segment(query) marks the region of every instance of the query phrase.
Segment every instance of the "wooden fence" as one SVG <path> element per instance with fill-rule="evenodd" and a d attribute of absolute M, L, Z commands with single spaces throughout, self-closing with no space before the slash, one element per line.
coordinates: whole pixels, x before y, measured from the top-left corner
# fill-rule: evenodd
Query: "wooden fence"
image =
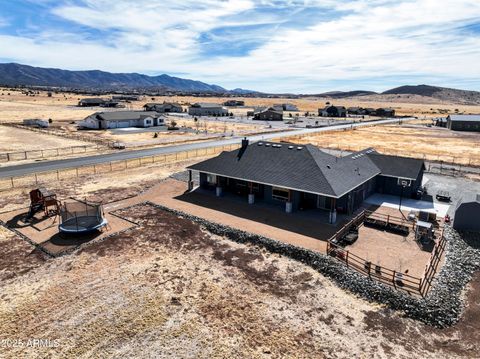
<path fill-rule="evenodd" d="M 332 242 L 335 239 L 339 239 L 353 227 L 357 227 L 363 224 L 365 220 L 371 219 L 391 224 L 395 226 L 410 227 L 415 231 L 415 223 L 407 221 L 403 218 L 375 213 L 366 210 L 363 211 L 332 236 L 327 243 L 327 254 L 343 262 L 346 266 L 366 275 L 370 278 L 391 286 L 398 290 L 401 290 L 424 297 L 430 289 L 434 277 L 446 246 L 446 240 L 442 228 L 437 226 L 435 232 L 439 239 L 436 243 L 432 251 L 430 259 L 425 269 L 423 277 L 419 278 L 405 273 L 381 266 L 358 256 L 337 244 Z"/>
<path fill-rule="evenodd" d="M 442 233 L 439 241 L 435 245 L 432 251 L 429 263 L 426 266 L 424 274 L 423 279 L 422 285 L 420 287 L 420 291 L 422 296 L 427 294 L 431 286 L 433 279 L 446 247 L 447 242 L 442 229 Z"/>
<path fill-rule="evenodd" d="M 91 151 L 97 151 L 100 145 L 85 145 L 81 146 L 75 146 L 63 147 L 46 149 L 23 151 L 3 153 L 0 153 L 0 162 L 18 161 L 27 160 L 31 160 L 47 158 L 72 155 L 81 153 L 85 153 Z"/>
<path fill-rule="evenodd" d="M 149 165 L 174 163 L 174 162 L 187 160 L 191 158 L 214 155 L 226 150 L 232 150 L 240 146 L 236 144 L 219 146 L 172 153 L 111 162 L 99 164 L 68 168 L 59 170 L 43 172 L 39 172 L 23 176 L 11 177 L 0 179 L 0 191 L 5 191 L 14 188 L 22 188 L 36 186 L 70 178 L 77 178 L 89 175 L 97 175 L 119 171 L 124 171 Z"/>
<path fill-rule="evenodd" d="M 423 295 L 420 289 L 422 285 L 422 279 L 414 276 L 384 267 L 366 260 L 339 246 L 330 242 L 327 242 L 327 254 L 337 259 L 342 262 L 348 267 L 353 269 L 360 273 L 367 275 L 370 278 L 394 287 L 396 289 L 405 291 L 411 294 L 418 294 Z"/>

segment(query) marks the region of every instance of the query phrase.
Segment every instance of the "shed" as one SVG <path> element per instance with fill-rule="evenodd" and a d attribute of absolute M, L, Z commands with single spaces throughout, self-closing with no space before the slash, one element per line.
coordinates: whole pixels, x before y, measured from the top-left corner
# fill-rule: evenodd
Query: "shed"
<path fill-rule="evenodd" d="M 451 130 L 462 131 L 473 131 L 480 132 L 480 115 L 449 115 L 447 118 L 447 128 Z"/>
<path fill-rule="evenodd" d="M 453 228 L 457 230 L 469 231 L 476 232 L 480 232 L 480 194 L 472 194 L 463 198 L 458 204 L 455 210 L 455 212 L 453 224 Z"/>

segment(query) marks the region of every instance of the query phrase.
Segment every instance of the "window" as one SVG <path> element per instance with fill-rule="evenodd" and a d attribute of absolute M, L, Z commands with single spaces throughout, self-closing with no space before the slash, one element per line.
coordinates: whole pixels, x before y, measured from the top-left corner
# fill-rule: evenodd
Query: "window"
<path fill-rule="evenodd" d="M 272 190 L 272 198 L 276 200 L 283 201 L 288 201 L 289 197 L 289 190 L 283 188 L 273 187 Z"/>
<path fill-rule="evenodd" d="M 210 184 L 216 184 L 217 179 L 216 176 L 217 175 L 207 174 L 207 182 Z"/>

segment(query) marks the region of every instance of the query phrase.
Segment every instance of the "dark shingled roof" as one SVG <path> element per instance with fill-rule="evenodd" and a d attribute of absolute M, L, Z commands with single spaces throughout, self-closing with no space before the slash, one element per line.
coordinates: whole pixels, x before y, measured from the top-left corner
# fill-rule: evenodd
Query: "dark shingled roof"
<path fill-rule="evenodd" d="M 377 153 L 372 150 L 371 152 L 367 154 L 368 156 L 375 164 L 381 171 L 381 175 L 400 178 L 410 179 L 415 180 L 418 176 L 421 170 L 424 169 L 424 161 L 419 159 L 387 155 Z"/>
<path fill-rule="evenodd" d="M 96 118 L 101 120 L 114 121 L 139 120 L 148 117 L 156 118 L 160 116 L 160 114 L 154 111 L 114 111 L 110 112 L 100 112 L 96 114 Z"/>
<path fill-rule="evenodd" d="M 194 170 L 255 182 L 293 189 L 308 192 L 339 198 L 381 172 L 365 153 L 358 156 L 349 156 L 338 158 L 324 152 L 312 145 L 297 145 L 285 143 L 257 142 L 248 146 L 245 150 L 239 149 L 227 152 L 222 152 L 219 156 L 193 165 L 187 168 Z"/>

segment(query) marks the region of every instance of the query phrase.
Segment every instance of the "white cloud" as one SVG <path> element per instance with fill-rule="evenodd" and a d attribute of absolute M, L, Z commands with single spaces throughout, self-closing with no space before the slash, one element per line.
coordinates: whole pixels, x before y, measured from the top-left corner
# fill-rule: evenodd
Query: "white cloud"
<path fill-rule="evenodd" d="M 471 83 L 472 88 L 480 89 L 480 35 L 458 31 L 457 27 L 480 22 L 480 2 L 476 0 L 420 0 L 416 1 L 366 0 L 331 1 L 327 0 L 294 1 L 210 0 L 163 1 L 143 0 L 134 1 L 104 0 L 86 0 L 84 5 L 59 5 L 52 10 L 55 15 L 78 24 L 103 31 L 106 37 L 86 40 L 81 34 L 70 33 L 56 34 L 45 29 L 34 36 L 0 35 L 0 57 L 31 64 L 75 69 L 98 68 L 109 71 L 121 71 L 183 73 L 189 77 L 230 87 L 244 87 L 267 91 L 312 91 L 331 90 L 333 85 L 342 82 L 341 88 L 362 87 L 361 82 L 376 83 L 375 89 L 384 89 L 390 84 L 381 82 L 382 78 L 438 79 L 436 84 Z M 244 56 L 202 57 L 200 35 L 220 27 L 253 25 L 259 23 L 278 25 L 268 41 Z M 295 11 L 296 7 L 319 7 L 338 12 L 337 17 L 294 29 L 282 26 L 283 20 L 274 15 L 255 14 L 255 8 L 270 5 Z M 239 33 L 234 40 L 245 40 L 245 34 Z M 257 38 L 265 40 L 265 35 L 260 33 Z"/>

